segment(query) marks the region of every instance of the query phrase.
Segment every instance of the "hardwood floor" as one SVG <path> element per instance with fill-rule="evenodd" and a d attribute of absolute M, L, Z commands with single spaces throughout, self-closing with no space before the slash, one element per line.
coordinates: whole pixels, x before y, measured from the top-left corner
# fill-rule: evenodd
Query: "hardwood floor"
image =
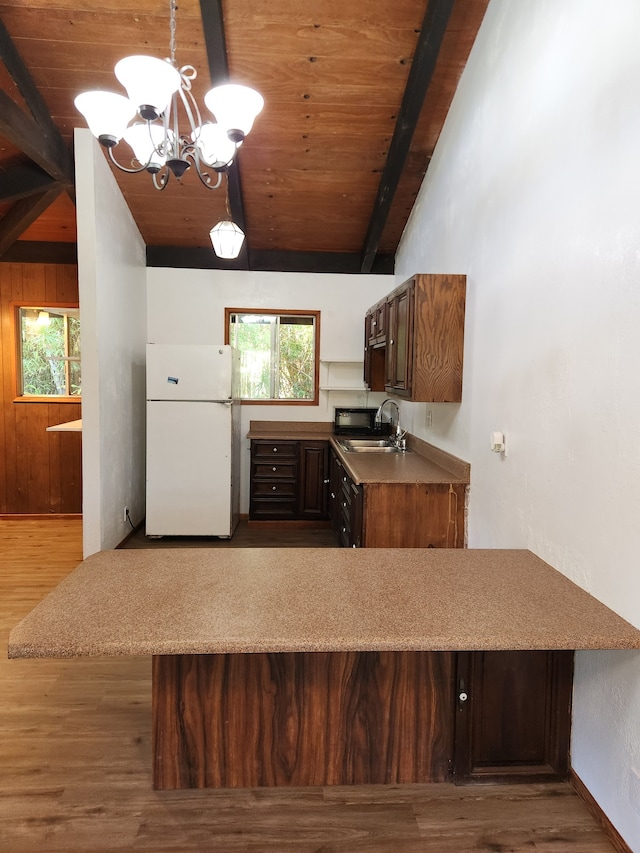
<path fill-rule="evenodd" d="M 568 853 L 609 853 L 614 849 L 569 784 L 459 787 L 450 784 L 185 791 L 158 792 L 151 789 L 151 663 L 150 659 L 6 660 L 9 629 L 81 560 L 81 521 L 54 517 L 41 520 L 0 520 L 0 852 L 5 853 L 99 853 L 109 851 L 152 851 L 156 853 L 361 853 L 465 853 L 469 851 L 544 851 Z M 306 537 L 297 536 L 299 547 Z"/>

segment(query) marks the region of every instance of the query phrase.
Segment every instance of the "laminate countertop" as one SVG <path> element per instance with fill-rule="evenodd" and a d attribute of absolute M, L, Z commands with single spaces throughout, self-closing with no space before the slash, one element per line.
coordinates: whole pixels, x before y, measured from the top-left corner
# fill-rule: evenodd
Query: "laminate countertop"
<path fill-rule="evenodd" d="M 8 657 L 60 657 L 318 651 L 550 649 L 640 649 L 640 632 L 528 550 L 405 549 L 266 549 L 163 549 L 103 551 L 86 559 L 11 631 Z"/>
<path fill-rule="evenodd" d="M 325 440 L 329 442 L 356 484 L 379 483 L 391 484 L 398 483 L 432 484 L 447 483 L 468 484 L 470 480 L 470 467 L 468 463 L 430 444 L 412 436 L 408 436 L 409 453 L 361 453 L 345 452 L 340 443 L 340 437 L 333 434 L 333 424 L 326 422 L 305 422 L 251 421 L 247 438 L 261 440 Z"/>

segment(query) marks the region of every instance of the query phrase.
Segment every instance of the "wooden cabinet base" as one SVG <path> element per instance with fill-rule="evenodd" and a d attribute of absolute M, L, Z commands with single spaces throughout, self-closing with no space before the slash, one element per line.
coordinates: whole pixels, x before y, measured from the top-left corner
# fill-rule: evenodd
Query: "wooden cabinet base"
<path fill-rule="evenodd" d="M 237 654 L 158 656 L 153 658 L 153 718 L 154 786 L 159 789 L 185 788 L 423 783 L 450 780 L 453 745 L 455 654 L 448 652 L 333 652 L 327 653 Z"/>

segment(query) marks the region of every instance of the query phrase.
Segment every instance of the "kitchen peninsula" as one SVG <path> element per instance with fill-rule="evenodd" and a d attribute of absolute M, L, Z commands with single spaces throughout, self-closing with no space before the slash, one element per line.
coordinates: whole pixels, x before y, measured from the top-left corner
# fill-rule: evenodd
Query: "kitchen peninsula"
<path fill-rule="evenodd" d="M 552 650 L 565 668 L 574 649 L 640 649 L 640 632 L 530 552 L 519 550 L 414 549 L 165 549 L 104 551 L 87 558 L 10 633 L 9 658 L 153 655 L 153 700 L 154 786 L 161 789 L 182 788 L 425 782 L 452 779 L 466 736 L 465 716 L 474 699 L 459 683 L 458 657 L 472 651 Z M 568 725 L 571 670 L 563 712 Z M 514 708 L 501 721 L 508 727 Z"/>

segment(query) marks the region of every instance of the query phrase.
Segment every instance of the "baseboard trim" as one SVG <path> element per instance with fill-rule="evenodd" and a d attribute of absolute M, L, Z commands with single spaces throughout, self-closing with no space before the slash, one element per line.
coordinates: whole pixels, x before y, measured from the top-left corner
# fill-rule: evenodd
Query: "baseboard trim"
<path fill-rule="evenodd" d="M 47 519 L 82 520 L 82 513 L 0 513 L 0 520 L 5 521 L 43 520 Z"/>
<path fill-rule="evenodd" d="M 303 529 L 307 530 L 318 529 L 328 529 L 332 525 L 330 520 L 323 521 L 309 520 L 254 520 L 248 519 L 248 525 L 256 529 L 277 529 L 288 530 Z"/>
<path fill-rule="evenodd" d="M 569 772 L 569 780 L 578 795 L 585 803 L 590 812 L 595 818 L 613 846 L 618 853 L 634 853 L 631 849 L 620 835 L 588 789 L 580 778 L 572 768 Z"/>

